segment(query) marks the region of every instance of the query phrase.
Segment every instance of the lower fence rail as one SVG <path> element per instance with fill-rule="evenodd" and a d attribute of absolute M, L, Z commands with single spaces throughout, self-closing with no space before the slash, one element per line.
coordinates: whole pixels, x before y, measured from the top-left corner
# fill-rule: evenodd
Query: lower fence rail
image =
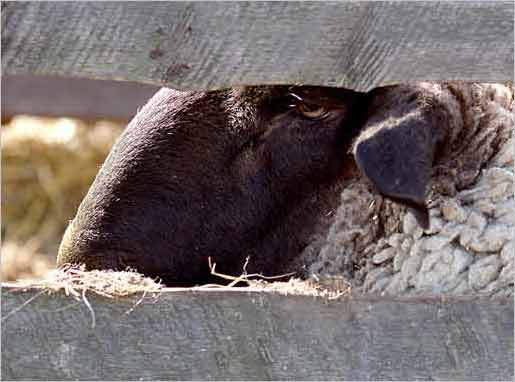
<path fill-rule="evenodd" d="M 513 326 L 514 322 L 514 305 L 512 299 L 455 298 L 402 298 L 359 296 L 345 296 L 335 300 L 319 297 L 296 296 L 265 292 L 227 291 L 162 292 L 157 295 L 139 295 L 114 299 L 86 294 L 84 299 L 77 300 L 60 293 L 49 294 L 42 290 L 32 289 L 21 291 L 11 287 L 2 287 L 2 314 L 2 379 L 7 380 L 191 380 L 229 379 L 252 380 L 319 380 L 334 379 L 371 380 L 513 380 L 514 356 Z"/>

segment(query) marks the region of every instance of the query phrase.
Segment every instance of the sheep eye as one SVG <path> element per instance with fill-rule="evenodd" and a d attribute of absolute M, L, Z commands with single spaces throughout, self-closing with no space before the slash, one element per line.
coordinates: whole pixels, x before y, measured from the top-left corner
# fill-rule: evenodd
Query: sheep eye
<path fill-rule="evenodd" d="M 329 110 L 325 107 L 318 104 L 311 103 L 307 102 L 300 96 L 294 93 L 289 93 L 288 95 L 292 101 L 289 106 L 289 107 L 294 109 L 303 116 L 308 119 L 317 120 L 325 118 L 329 114 Z"/>
<path fill-rule="evenodd" d="M 318 105 L 310 104 L 303 102 L 299 102 L 296 106 L 297 111 L 303 115 L 305 117 L 311 119 L 315 119 L 315 120 L 324 118 L 328 115 L 328 111 L 325 107 Z"/>

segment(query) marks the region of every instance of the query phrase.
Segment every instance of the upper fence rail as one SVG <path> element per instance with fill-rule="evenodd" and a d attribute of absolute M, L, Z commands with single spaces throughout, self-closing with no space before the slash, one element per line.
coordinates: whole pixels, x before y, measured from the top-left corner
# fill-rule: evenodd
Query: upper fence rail
<path fill-rule="evenodd" d="M 2 2 L 2 75 L 38 75 L 133 81 L 182 89 L 214 89 L 240 85 L 297 83 L 330 86 L 339 86 L 365 91 L 381 85 L 424 80 L 513 81 L 514 29 L 514 2 L 468 1 L 458 2 L 191 2 Z"/>

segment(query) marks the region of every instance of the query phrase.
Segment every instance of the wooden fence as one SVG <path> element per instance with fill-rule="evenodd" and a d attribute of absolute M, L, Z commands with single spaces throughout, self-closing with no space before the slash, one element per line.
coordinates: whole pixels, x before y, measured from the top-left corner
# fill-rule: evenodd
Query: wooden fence
<path fill-rule="evenodd" d="M 2 73 L 49 75 L 84 78 L 124 80 L 167 85 L 175 88 L 210 89 L 242 84 L 298 83 L 346 87 L 364 91 L 380 85 L 417 80 L 462 80 L 497 81 L 513 79 L 513 25 L 514 9 L 513 2 L 495 2 L 483 1 L 443 2 L 350 2 L 328 3 L 244 2 L 226 3 L 204 2 L 22 2 L 2 3 Z"/>
<path fill-rule="evenodd" d="M 319 297 L 286 296 L 262 292 L 207 291 L 199 292 L 163 292 L 157 299 L 148 296 L 138 305 L 139 296 L 112 301 L 102 297 L 87 296 L 91 309 L 84 303 L 61 294 L 50 296 L 35 290 L 20 292 L 8 289 L 2 293 L 2 373 L 5 378 L 20 380 L 190 380 L 270 380 L 489 380 L 508 380 L 513 378 L 513 301 L 508 299 L 486 300 L 475 298 L 417 298 L 345 297 L 335 301 Z"/>

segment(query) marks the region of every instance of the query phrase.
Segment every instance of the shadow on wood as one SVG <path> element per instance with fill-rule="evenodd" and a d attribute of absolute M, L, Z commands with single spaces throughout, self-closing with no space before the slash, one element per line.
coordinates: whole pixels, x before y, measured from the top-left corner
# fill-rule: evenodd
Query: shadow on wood
<path fill-rule="evenodd" d="M 59 117 L 71 117 L 80 118 L 85 120 L 106 118 L 118 120 L 122 122 L 128 122 L 136 113 L 159 88 L 155 86 L 129 82 L 117 81 L 105 81 L 86 79 L 22 75 L 24 76 L 3 76 L 1 85 L 2 95 L 1 101 L 2 121 L 18 114 L 24 114 Z"/>

